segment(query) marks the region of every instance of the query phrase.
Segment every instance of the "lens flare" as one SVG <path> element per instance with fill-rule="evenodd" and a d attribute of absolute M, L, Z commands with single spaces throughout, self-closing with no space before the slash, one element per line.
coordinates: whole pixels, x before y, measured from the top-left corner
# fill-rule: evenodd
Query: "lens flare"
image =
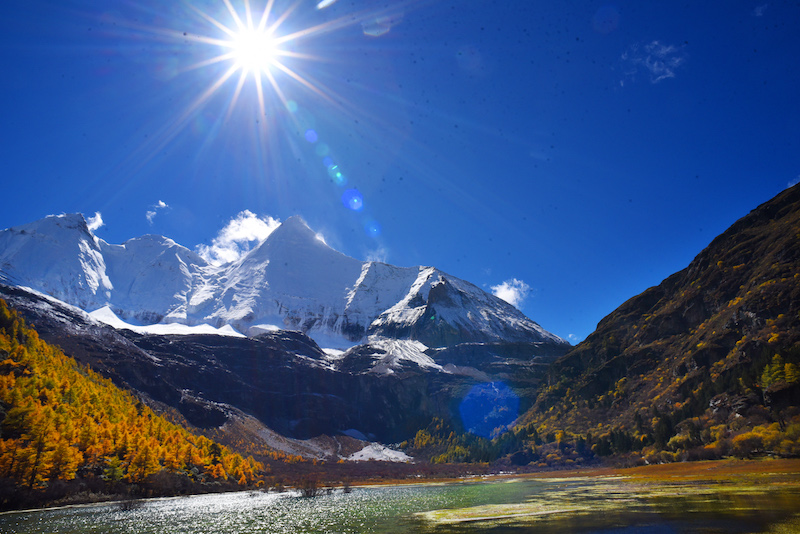
<path fill-rule="evenodd" d="M 318 143 L 315 149 L 315 153 L 320 157 L 327 157 L 330 152 L 330 147 L 325 143 Z"/>
<path fill-rule="evenodd" d="M 505 432 L 514 422 L 519 414 L 520 399 L 509 386 L 502 382 L 490 382 L 476 385 L 469 391 L 460 404 L 459 409 L 464 428 L 469 432 L 483 437 L 490 438 Z"/>
<path fill-rule="evenodd" d="M 374 238 L 378 238 L 381 234 L 381 227 L 378 222 L 373 220 L 369 220 L 365 225 L 365 231 L 368 236 Z"/>
<path fill-rule="evenodd" d="M 361 211 L 363 208 L 363 198 L 361 194 L 358 190 L 354 189 L 347 189 L 343 194 L 341 198 L 344 205 L 349 209 L 356 211 Z"/>
<path fill-rule="evenodd" d="M 345 176 L 337 165 L 332 164 L 328 166 L 328 174 L 333 181 L 337 185 L 342 186 L 346 185 L 347 181 Z M 356 191 L 354 190 L 349 190 L 344 194 L 348 194 L 349 191 Z M 361 201 L 363 204 L 363 199 Z"/>

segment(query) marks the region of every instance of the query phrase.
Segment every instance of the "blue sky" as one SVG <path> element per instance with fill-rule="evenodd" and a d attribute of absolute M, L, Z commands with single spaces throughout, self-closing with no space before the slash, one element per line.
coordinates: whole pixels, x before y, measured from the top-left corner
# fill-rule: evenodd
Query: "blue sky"
<path fill-rule="evenodd" d="M 276 22 L 277 61 L 264 63 L 260 89 L 252 72 L 241 83 L 236 58 L 224 58 L 237 25 L 225 1 L 30 0 L 8 4 L 0 21 L 0 57 L 5 78 L 0 86 L 2 206 L 0 228 L 23 224 L 54 213 L 102 214 L 96 235 L 113 244 L 150 232 L 165 235 L 188 247 L 208 250 L 226 226 L 301 215 L 331 246 L 360 259 L 380 259 L 398 265 L 432 265 L 486 289 L 501 286 L 522 297 L 517 306 L 545 328 L 575 343 L 590 333 L 600 319 L 627 299 L 680 269 L 733 222 L 800 179 L 800 31 L 800 6 L 786 2 L 709 2 L 680 6 L 673 2 L 395 1 L 274 1 L 266 27 Z M 267 3 L 252 0 L 250 7 L 255 27 Z M 246 25 L 245 2 L 230 0 L 230 6 Z"/>

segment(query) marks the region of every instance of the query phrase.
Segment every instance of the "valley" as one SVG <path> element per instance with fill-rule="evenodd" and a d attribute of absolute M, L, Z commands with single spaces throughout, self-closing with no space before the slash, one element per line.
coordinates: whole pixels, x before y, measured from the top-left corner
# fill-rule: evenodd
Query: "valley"
<path fill-rule="evenodd" d="M 709 244 L 688 267 L 622 304 L 583 342 L 573 347 L 492 295 L 431 267 L 407 268 L 354 261 L 329 248 L 299 219 L 289 220 L 235 266 L 186 265 L 190 252 L 167 240 L 150 238 L 149 256 L 126 260 L 140 266 L 123 275 L 113 255 L 130 254 L 141 245 L 110 246 L 93 237 L 80 216 L 59 217 L 2 232 L 3 280 L 0 296 L 41 339 L 125 390 L 150 410 L 266 465 L 251 483 L 269 487 L 301 484 L 304 479 L 334 485 L 347 481 L 454 477 L 504 471 L 525 472 L 740 458 L 793 458 L 800 452 L 800 191 L 796 185 L 754 210 Z M 71 242 L 78 260 L 60 262 L 58 276 L 25 268 L 30 257 L 52 257 L 46 231 L 60 231 L 58 254 Z M 3 416 L 3 437 L 30 447 L 28 433 L 12 431 L 10 415 Z M 139 283 L 158 289 L 148 303 L 134 289 Z M 71 281 L 63 289 L 53 289 L 54 280 Z M 29 488 L 52 485 L 46 476 Z M 232 273 L 261 273 L 246 280 Z M 180 273 L 165 285 L 165 273 Z M 6 361 L 17 361 L 7 348 Z"/>

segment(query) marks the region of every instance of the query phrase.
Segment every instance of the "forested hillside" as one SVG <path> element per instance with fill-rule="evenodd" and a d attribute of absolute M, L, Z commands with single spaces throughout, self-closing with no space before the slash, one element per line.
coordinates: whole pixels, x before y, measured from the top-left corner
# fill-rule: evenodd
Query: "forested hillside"
<path fill-rule="evenodd" d="M 788 456 L 800 454 L 800 251 L 800 186 L 792 187 L 758 208 L 718 237 L 686 268 L 626 302 L 600 322 L 595 332 L 549 368 L 547 386 L 542 389 L 533 408 L 523 417 L 517 431 L 528 435 L 528 442 L 558 442 L 557 455 L 570 458 L 578 449 L 599 455 L 621 455 L 656 461 L 767 454 Z"/>
<path fill-rule="evenodd" d="M 0 298 L 0 476 L 4 490 L 0 496 L 0 507 L 11 505 L 18 490 L 70 493 L 78 491 L 120 491 L 146 494 L 200 491 L 202 485 L 254 486 L 263 475 L 264 466 L 250 457 L 246 458 L 205 437 L 195 435 L 155 414 L 130 394 L 76 362 L 58 349 L 40 340 L 36 333 Z"/>

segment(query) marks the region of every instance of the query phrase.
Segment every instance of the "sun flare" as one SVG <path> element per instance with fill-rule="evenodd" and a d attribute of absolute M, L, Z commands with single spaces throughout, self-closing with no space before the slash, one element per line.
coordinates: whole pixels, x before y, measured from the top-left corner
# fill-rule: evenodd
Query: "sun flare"
<path fill-rule="evenodd" d="M 226 111 L 220 116 L 220 125 L 232 118 L 235 111 L 244 109 L 254 117 L 262 134 L 268 134 L 282 112 L 288 112 L 295 128 L 303 128 L 295 115 L 298 98 L 309 97 L 322 100 L 329 109 L 347 113 L 358 108 L 357 104 L 336 93 L 314 73 L 338 62 L 342 59 L 331 56 L 326 47 L 319 44 L 326 36 L 355 25 L 362 25 L 364 35 L 374 36 L 370 29 L 376 21 L 385 21 L 384 10 L 367 9 L 335 17 L 316 17 L 316 23 L 309 23 L 308 13 L 303 13 L 301 0 L 207 0 L 203 2 L 183 2 L 185 9 L 197 19 L 190 28 L 141 27 L 158 39 L 173 39 L 179 42 L 203 45 L 192 49 L 189 55 L 193 60 L 178 71 L 205 71 L 204 84 L 198 85 L 199 93 L 148 142 L 162 149 L 187 126 L 212 99 L 224 95 Z M 311 4 L 317 12 L 335 5 L 336 0 L 324 0 Z M 404 6 L 421 0 L 397 0 L 397 4 Z"/>
<path fill-rule="evenodd" d="M 270 99 L 284 106 L 289 104 L 280 85 L 280 79 L 291 80 L 329 101 L 334 102 L 327 90 L 307 74 L 302 74 L 291 64 L 300 60 L 322 61 L 322 58 L 292 50 L 301 40 L 334 30 L 350 24 L 350 20 L 340 19 L 289 31 L 285 22 L 300 3 L 296 2 L 287 9 L 279 12 L 275 8 L 275 0 L 268 0 L 261 11 L 254 13 L 248 0 L 243 1 L 244 12 L 238 11 L 229 0 L 222 0 L 229 17 L 218 18 L 190 4 L 191 9 L 221 32 L 220 36 L 204 35 L 192 35 L 187 37 L 191 40 L 214 46 L 218 54 L 194 64 L 189 68 L 199 68 L 217 64 L 228 64 L 227 68 L 191 106 L 191 112 L 205 102 L 229 80 L 238 74 L 238 80 L 229 103 L 229 115 L 241 96 L 245 83 L 249 79 L 253 80 L 261 117 L 266 114 Z"/>
<path fill-rule="evenodd" d="M 239 68 L 246 72 L 255 74 L 269 70 L 277 59 L 277 43 L 274 37 L 268 30 L 255 28 L 245 28 L 234 35 L 230 41 L 232 59 Z"/>

